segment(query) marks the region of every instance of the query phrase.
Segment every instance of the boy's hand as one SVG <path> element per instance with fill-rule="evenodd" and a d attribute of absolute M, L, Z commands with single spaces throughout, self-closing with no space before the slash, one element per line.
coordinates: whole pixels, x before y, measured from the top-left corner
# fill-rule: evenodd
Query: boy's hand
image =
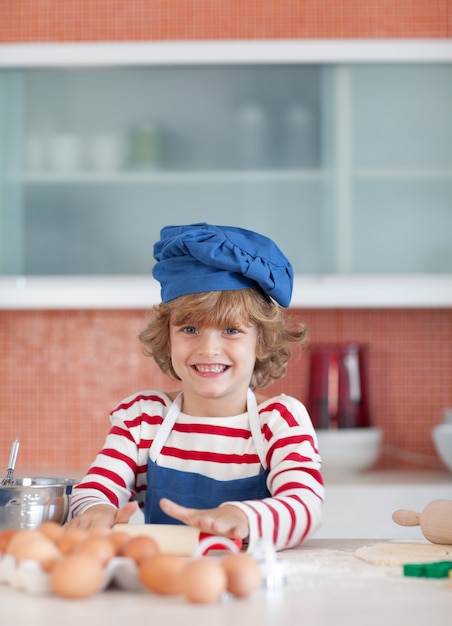
<path fill-rule="evenodd" d="M 84 530 L 89 530 L 95 528 L 110 528 L 119 523 L 128 523 L 130 519 L 137 510 L 137 503 L 130 502 L 118 509 L 110 505 L 102 504 L 91 507 L 65 524 L 65 528 L 80 528 Z"/>
<path fill-rule="evenodd" d="M 197 527 L 203 532 L 216 535 L 226 536 L 235 539 L 244 539 L 248 537 L 249 531 L 248 519 L 243 511 L 236 506 L 227 504 L 223 506 L 207 510 L 187 508 L 176 503 L 166 498 L 160 499 L 160 506 L 164 513 L 190 526 Z"/>

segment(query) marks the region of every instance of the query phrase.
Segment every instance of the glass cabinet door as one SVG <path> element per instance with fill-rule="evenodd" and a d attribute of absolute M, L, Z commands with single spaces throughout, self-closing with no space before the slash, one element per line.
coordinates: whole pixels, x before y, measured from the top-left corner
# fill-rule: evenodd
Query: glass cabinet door
<path fill-rule="evenodd" d="M 21 275 L 24 271 L 24 219 L 22 155 L 22 127 L 23 81 L 20 73 L 12 72 L 0 72 L 0 275 Z"/>
<path fill-rule="evenodd" d="M 349 73 L 351 110 L 349 166 L 350 170 L 351 204 L 349 270 L 361 273 L 438 273 L 452 270 L 452 65 L 406 65 L 373 66 L 371 73 L 363 66 L 347 67 L 344 71 Z"/>
<path fill-rule="evenodd" d="M 297 274 L 452 273 L 452 68 L 450 64 L 363 65 L 293 64 L 277 65 L 162 66 L 0 70 L 0 127 L 3 135 L 0 150 L 0 275 L 148 275 L 153 262 L 152 246 L 164 224 L 204 221 L 253 228 L 275 239 L 290 258 Z"/>
<path fill-rule="evenodd" d="M 153 68 L 35 69 L 8 73 L 24 85 L 16 99 L 21 105 L 21 130 L 9 142 L 20 155 L 21 223 L 14 223 L 3 209 L 6 228 L 24 240 L 20 263 L 2 265 L 2 271 L 32 275 L 77 274 L 148 274 L 152 263 L 152 246 L 164 224 L 204 221 L 254 228 L 276 239 L 293 260 L 296 270 L 311 273 L 327 271 L 321 256 L 324 204 L 322 154 L 322 68 L 305 66 L 263 67 L 238 66 L 234 67 Z"/>

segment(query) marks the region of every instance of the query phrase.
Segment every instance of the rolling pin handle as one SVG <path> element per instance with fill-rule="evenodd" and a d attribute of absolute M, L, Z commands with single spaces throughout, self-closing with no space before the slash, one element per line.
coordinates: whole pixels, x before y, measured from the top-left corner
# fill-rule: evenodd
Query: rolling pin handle
<path fill-rule="evenodd" d="M 409 510 L 401 509 L 396 511 L 392 514 L 392 518 L 394 522 L 402 526 L 419 526 L 420 524 L 421 513 L 415 511 Z"/>

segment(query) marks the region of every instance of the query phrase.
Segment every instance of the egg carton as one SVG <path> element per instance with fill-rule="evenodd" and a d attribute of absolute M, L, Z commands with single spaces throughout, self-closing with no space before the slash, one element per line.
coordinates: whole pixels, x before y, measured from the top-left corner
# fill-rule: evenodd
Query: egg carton
<path fill-rule="evenodd" d="M 24 560 L 17 563 L 15 557 L 9 554 L 2 554 L 0 558 L 0 583 L 35 595 L 41 595 L 54 593 L 50 584 L 50 575 L 41 566 L 38 561 Z M 129 591 L 137 591 L 145 589 L 140 581 L 138 567 L 133 559 L 125 557 L 113 557 L 105 566 L 103 572 L 103 582 L 99 591 L 103 591 L 110 586 Z M 265 585 L 266 589 L 277 589 L 285 585 L 288 568 L 288 561 L 278 559 L 275 551 L 271 544 L 259 542 L 252 555 L 260 565 L 264 576 Z M 212 550 L 215 555 L 215 548 L 220 548 L 220 552 L 228 551 L 234 553 L 240 552 L 237 546 L 232 540 L 225 537 L 212 536 L 202 540 L 192 554 L 192 558 L 204 556 Z"/>
<path fill-rule="evenodd" d="M 30 560 L 24 560 L 17 563 L 15 557 L 9 554 L 2 554 L 0 558 L 0 584 L 8 585 L 13 588 L 37 595 L 53 593 L 50 583 L 50 574 L 42 569 L 38 561 Z M 114 557 L 105 565 L 103 573 L 103 581 L 100 592 L 111 586 L 132 591 L 143 590 L 139 577 L 137 564 L 134 560 L 126 557 Z M 214 547 L 233 552 L 238 552 L 238 547 L 234 542 L 225 537 L 210 536 L 200 541 L 197 547 L 193 552 L 192 557 L 202 556 Z"/>
<path fill-rule="evenodd" d="M 50 575 L 40 565 L 37 561 L 25 560 L 18 563 L 12 555 L 6 554 L 0 557 L 0 584 L 8 585 L 14 589 L 21 590 L 36 595 L 40 595 L 53 593 L 50 583 Z M 142 590 L 143 588 L 139 579 L 137 565 L 132 559 L 124 557 L 114 557 L 105 565 L 103 575 L 102 591 L 111 585 L 121 589 L 132 591 Z"/>

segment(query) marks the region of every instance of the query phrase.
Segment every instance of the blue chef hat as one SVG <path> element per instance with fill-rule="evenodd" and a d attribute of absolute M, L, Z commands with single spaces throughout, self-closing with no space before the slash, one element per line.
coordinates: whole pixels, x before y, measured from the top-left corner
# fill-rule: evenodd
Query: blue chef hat
<path fill-rule="evenodd" d="M 255 232 L 235 227 L 210 225 L 206 223 L 198 223 L 193 225 L 167 226 L 161 230 L 161 238 L 154 246 L 154 256 L 157 262 L 153 267 L 152 274 L 161 283 L 161 300 L 166 302 L 183 295 L 209 291 L 223 291 L 250 288 L 260 288 L 283 307 L 289 307 L 293 285 L 293 270 L 291 264 L 275 243 L 270 239 Z"/>

